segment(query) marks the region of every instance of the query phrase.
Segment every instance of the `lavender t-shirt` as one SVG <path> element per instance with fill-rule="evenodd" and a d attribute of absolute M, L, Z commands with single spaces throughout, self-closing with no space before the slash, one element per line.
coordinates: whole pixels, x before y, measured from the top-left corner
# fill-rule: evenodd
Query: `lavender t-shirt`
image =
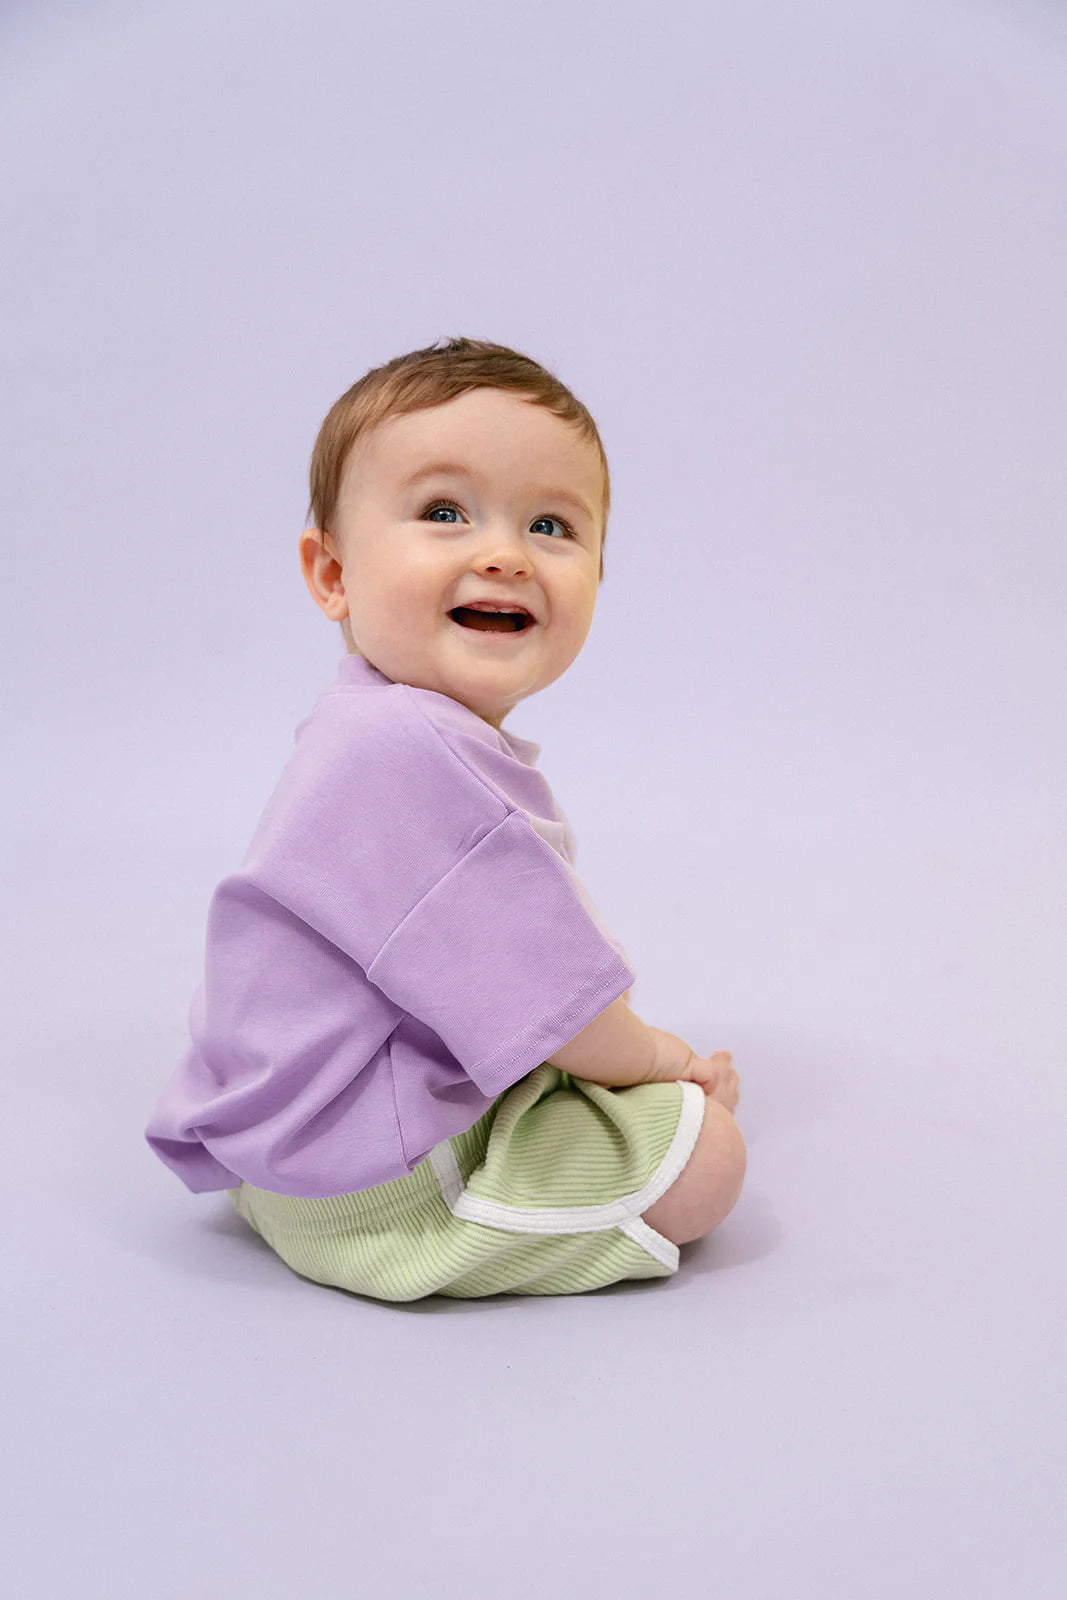
<path fill-rule="evenodd" d="M 627 954 L 604 926 L 574 870 L 574 836 L 536 765 L 541 746 L 494 728 L 462 704 L 438 692 L 393 682 L 361 656 L 351 653 L 295 732 L 295 745 L 239 870 L 221 879 L 208 907 L 204 977 L 189 1008 L 190 1046 L 170 1079 L 145 1131 L 150 1146 L 194 1193 L 237 1186 L 240 1180 L 281 1194 L 323 1197 L 359 1190 L 409 1173 L 442 1138 L 467 1130 L 499 1095 L 562 1047 L 635 982 Z"/>

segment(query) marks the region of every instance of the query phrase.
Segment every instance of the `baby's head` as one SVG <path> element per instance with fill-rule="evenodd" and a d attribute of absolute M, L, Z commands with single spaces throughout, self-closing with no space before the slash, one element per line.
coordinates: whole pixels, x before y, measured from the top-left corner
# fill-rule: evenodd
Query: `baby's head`
<path fill-rule="evenodd" d="M 460 338 L 401 356 L 369 372 L 335 402 L 320 428 L 311 459 L 309 524 L 300 537 L 300 562 L 309 591 L 327 617 L 340 623 L 348 652 L 360 654 L 391 680 L 445 693 L 498 729 L 512 705 L 558 679 L 577 656 L 589 631 L 600 582 L 611 491 L 606 456 L 593 417 L 562 383 L 538 363 L 502 345 Z M 531 614 L 523 628 L 484 631 L 451 614 L 476 600 L 517 603 Z"/>

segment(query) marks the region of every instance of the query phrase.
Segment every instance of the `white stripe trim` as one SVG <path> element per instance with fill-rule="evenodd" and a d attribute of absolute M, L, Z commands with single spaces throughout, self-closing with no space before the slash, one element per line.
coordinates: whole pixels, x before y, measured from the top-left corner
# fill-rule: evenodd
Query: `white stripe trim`
<path fill-rule="evenodd" d="M 672 1271 L 677 1271 L 680 1259 L 679 1247 L 671 1240 L 651 1227 L 640 1215 L 632 1221 L 621 1226 L 621 1231 Z"/>
<path fill-rule="evenodd" d="M 647 1224 L 640 1215 L 665 1193 L 680 1175 L 690 1157 L 703 1124 L 707 1095 L 698 1083 L 678 1079 L 682 1089 L 682 1107 L 674 1137 L 657 1170 L 641 1189 L 604 1204 L 549 1208 L 527 1208 L 483 1199 L 468 1194 L 449 1138 L 442 1141 L 428 1153 L 446 1203 L 456 1217 L 505 1231 L 536 1234 L 591 1232 L 617 1227 L 661 1262 L 676 1271 L 679 1260 L 678 1246 Z"/>

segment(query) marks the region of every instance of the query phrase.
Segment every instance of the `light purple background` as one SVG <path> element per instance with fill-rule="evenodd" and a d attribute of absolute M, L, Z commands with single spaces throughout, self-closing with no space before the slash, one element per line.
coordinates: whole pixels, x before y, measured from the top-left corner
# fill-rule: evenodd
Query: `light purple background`
<path fill-rule="evenodd" d="M 1065 1015 L 1065 361 L 1067 22 L 1053 0 L 641 4 L 39 3 L 3 10 L 4 276 L 11 352 L 4 404 L 4 654 L 10 902 L 5 1096 L 8 1580 L 18 1598 L 544 1596 L 1029 1600 L 1063 1594 Z M 307 597 L 296 560 L 313 435 L 331 402 L 372 364 L 457 332 L 510 343 L 555 369 L 599 419 L 614 476 L 605 579 L 588 645 L 567 675 L 509 716 L 507 730 L 543 743 L 542 768 L 577 831 L 582 879 L 636 963 L 638 1014 L 737 1060 L 750 1168 L 742 1200 L 719 1233 L 684 1250 L 676 1278 L 573 1297 L 386 1305 L 305 1284 L 244 1228 L 225 1195 L 192 1197 L 149 1153 L 142 1126 L 184 1044 L 212 887 L 238 864 L 305 712 L 334 673 L 344 642 Z"/>

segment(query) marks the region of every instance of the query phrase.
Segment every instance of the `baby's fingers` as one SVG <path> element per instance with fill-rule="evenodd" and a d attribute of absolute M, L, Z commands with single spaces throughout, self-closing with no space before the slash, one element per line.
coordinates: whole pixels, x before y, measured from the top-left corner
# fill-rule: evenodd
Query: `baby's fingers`
<path fill-rule="evenodd" d="M 718 1085 L 708 1096 L 721 1104 L 732 1113 L 736 1110 L 739 1099 L 738 1081 L 736 1073 L 732 1073 L 726 1078 L 720 1081 Z"/>
<path fill-rule="evenodd" d="M 732 1058 L 729 1052 L 720 1051 L 707 1058 L 700 1057 L 693 1052 L 684 1075 L 693 1081 L 699 1082 L 710 1093 L 725 1074 L 731 1070 L 730 1064 Z"/>
<path fill-rule="evenodd" d="M 712 1074 L 704 1085 L 706 1094 L 720 1103 L 732 1113 L 736 1108 L 739 1098 L 739 1082 L 738 1075 L 732 1064 L 732 1054 L 727 1051 L 718 1051 L 710 1059 L 712 1066 L 718 1069 L 716 1074 Z"/>

